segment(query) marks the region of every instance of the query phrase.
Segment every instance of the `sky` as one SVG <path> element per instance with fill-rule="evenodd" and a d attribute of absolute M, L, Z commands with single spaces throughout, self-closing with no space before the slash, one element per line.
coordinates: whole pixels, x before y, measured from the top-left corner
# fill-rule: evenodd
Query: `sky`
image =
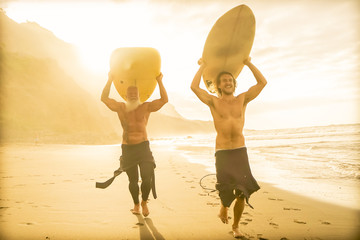
<path fill-rule="evenodd" d="M 162 63 L 161 70 L 164 75 L 163 82 L 168 92 L 170 101 L 181 115 L 190 119 L 211 120 L 210 110 L 190 91 L 190 84 L 198 68 L 197 61 L 201 56 L 206 38 L 212 26 L 221 15 L 239 4 L 247 4 L 252 10 L 256 19 L 256 30 L 254 43 L 251 52 L 252 62 L 266 77 L 268 84 L 260 95 L 247 106 L 245 129 L 266 129 L 356 123 L 360 123 L 360 3 L 356 0 L 250 0 L 246 1 L 234 0 L 190 0 L 178 1 L 160 0 L 48 1 L 1 1 L 0 5 L 6 12 L 9 17 L 18 22 L 33 21 L 53 32 L 59 38 L 74 45 L 77 49 L 79 57 L 90 72 L 104 77 L 104 81 L 97 83 L 99 94 L 106 80 L 111 52 L 118 47 L 154 47 L 160 52 Z M 257 83 L 246 66 L 237 79 L 238 83 L 237 95 Z M 158 89 L 156 89 L 151 99 L 159 97 Z"/>

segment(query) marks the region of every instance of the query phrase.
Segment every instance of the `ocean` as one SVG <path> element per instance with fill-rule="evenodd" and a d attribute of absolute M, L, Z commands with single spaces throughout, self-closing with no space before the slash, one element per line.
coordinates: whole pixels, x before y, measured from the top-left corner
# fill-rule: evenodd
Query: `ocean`
<path fill-rule="evenodd" d="M 360 210 L 360 124 L 352 124 L 350 125 L 337 125 L 288 129 L 262 130 L 248 130 L 244 131 L 251 169 L 254 176 L 258 181 L 270 183 L 279 188 L 327 202 Z M 166 145 L 176 151 L 190 162 L 202 164 L 211 173 L 215 173 L 214 160 L 215 133 L 207 135 L 195 135 L 179 137 L 170 137 L 151 140 L 154 145 Z"/>

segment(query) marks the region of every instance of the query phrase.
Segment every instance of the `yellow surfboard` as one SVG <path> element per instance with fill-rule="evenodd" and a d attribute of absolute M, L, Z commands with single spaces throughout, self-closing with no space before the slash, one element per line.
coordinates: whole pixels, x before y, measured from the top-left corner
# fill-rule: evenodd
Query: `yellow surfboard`
<path fill-rule="evenodd" d="M 110 71 L 114 78 L 113 82 L 116 89 L 122 98 L 126 101 L 127 99 L 126 93 L 129 86 L 134 86 L 138 87 L 140 99 L 141 102 L 145 102 L 151 95 L 155 89 L 157 83 L 156 78 L 160 73 L 161 64 L 161 60 L 159 52 L 155 48 L 139 47 L 134 47 L 130 48 L 119 48 L 114 50 L 110 59 Z"/>
<path fill-rule="evenodd" d="M 203 79 L 207 88 L 210 92 L 215 93 L 216 91 L 215 81 L 217 76 L 220 72 L 225 71 L 232 73 L 235 79 L 237 78 L 244 66 L 243 61 L 248 58 L 253 44 L 255 33 L 255 18 L 250 8 L 245 5 L 240 5 L 230 10 L 220 17 L 216 22 L 209 33 L 205 43 L 202 58 L 207 65 L 203 73 Z"/>

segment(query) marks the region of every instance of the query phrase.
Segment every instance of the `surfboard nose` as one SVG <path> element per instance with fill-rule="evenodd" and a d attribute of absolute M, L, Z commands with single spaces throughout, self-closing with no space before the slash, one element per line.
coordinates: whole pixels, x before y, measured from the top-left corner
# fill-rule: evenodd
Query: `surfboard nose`
<path fill-rule="evenodd" d="M 130 86 L 138 86 L 140 101 L 145 102 L 152 94 L 157 84 L 156 79 L 160 72 L 161 61 L 159 52 L 155 48 L 139 47 L 127 47 L 115 49 L 113 52 L 110 59 L 110 71 L 114 72 L 114 84 L 121 97 L 126 101 L 126 89 Z"/>

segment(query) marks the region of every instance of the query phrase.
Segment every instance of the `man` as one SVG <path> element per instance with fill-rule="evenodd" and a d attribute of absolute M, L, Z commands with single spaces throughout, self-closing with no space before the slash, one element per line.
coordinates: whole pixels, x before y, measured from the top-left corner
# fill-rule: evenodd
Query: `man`
<path fill-rule="evenodd" d="M 110 89 L 113 79 L 111 73 L 109 73 L 109 77 L 101 96 L 101 101 L 104 102 L 109 109 L 117 113 L 123 129 L 122 150 L 122 155 L 120 159 L 120 174 L 122 170 L 127 173 L 129 180 L 129 188 L 134 204 L 134 208 L 131 210 L 133 214 L 140 214 L 139 191 L 138 181 L 139 181 L 138 167 L 139 165 L 142 182 L 141 187 L 142 198 L 141 205 L 142 213 L 145 217 L 149 215 L 149 211 L 147 201 L 151 188 L 156 199 L 154 180 L 154 174 L 155 162 L 150 149 L 147 135 L 146 128 L 150 113 L 158 111 L 162 106 L 168 102 L 168 97 L 162 82 L 163 75 L 160 72 L 160 75 L 156 77 L 160 92 L 160 99 L 149 102 L 140 103 L 138 90 L 136 86 L 130 86 L 127 90 L 127 98 L 126 103 L 116 101 L 116 100 L 109 98 Z"/>
<path fill-rule="evenodd" d="M 217 180 L 216 189 L 218 190 L 221 201 L 221 207 L 219 217 L 223 223 L 228 224 L 228 210 L 232 202 L 236 199 L 234 207 L 234 221 L 232 227 L 234 237 L 241 237 L 242 235 L 239 229 L 239 223 L 244 207 L 244 198 L 248 204 L 248 199 L 252 193 L 260 189 L 250 170 L 243 132 L 245 117 L 245 110 L 248 103 L 258 96 L 267 83 L 267 81 L 258 69 L 250 62 L 250 57 L 243 62 L 252 72 L 258 84 L 253 86 L 247 91 L 234 97 L 236 82 L 231 73 L 225 72 L 219 73 L 215 83 L 218 95 L 218 97 L 211 95 L 206 91 L 199 87 L 202 73 L 206 65 L 201 58 L 199 61 L 200 67 L 193 80 L 191 86 L 192 91 L 196 94 L 198 98 L 210 108 L 217 134 L 216 139 L 216 174 Z"/>

